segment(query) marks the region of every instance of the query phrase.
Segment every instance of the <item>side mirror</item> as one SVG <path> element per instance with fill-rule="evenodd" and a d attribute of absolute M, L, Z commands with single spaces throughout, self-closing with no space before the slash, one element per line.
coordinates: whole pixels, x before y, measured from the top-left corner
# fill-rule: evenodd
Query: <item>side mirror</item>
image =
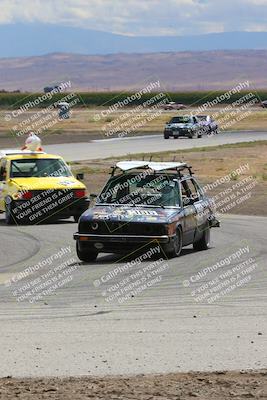
<path fill-rule="evenodd" d="M 80 181 L 84 180 L 84 173 L 77 173 L 76 175 L 76 179 Z"/>

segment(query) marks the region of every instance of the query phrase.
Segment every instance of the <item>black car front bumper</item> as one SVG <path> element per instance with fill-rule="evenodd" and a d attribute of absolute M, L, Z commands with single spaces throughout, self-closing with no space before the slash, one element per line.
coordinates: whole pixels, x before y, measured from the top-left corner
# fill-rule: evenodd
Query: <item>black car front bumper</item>
<path fill-rule="evenodd" d="M 94 248 L 99 251 L 110 252 L 121 252 L 137 248 L 143 245 L 148 244 L 154 243 L 163 244 L 169 243 L 171 239 L 168 235 L 155 236 L 155 235 L 148 236 L 136 235 L 120 235 L 104 234 L 106 235 L 89 234 L 75 233 L 73 237 L 76 241 L 80 250 L 85 250 L 89 248 Z"/>
<path fill-rule="evenodd" d="M 130 235 L 111 235 L 107 234 L 103 235 L 91 234 L 75 233 L 73 236 L 74 240 L 83 241 L 83 242 L 92 243 L 100 242 L 103 243 L 125 243 L 129 242 L 134 243 L 148 243 L 152 241 L 156 241 L 160 243 L 168 243 L 170 239 L 171 238 L 167 235 L 157 236 L 152 236 Z"/>
<path fill-rule="evenodd" d="M 165 134 L 169 135 L 167 136 L 180 137 L 189 137 L 193 135 L 195 133 L 191 130 L 187 129 L 171 129 L 169 130 L 165 130 Z"/>

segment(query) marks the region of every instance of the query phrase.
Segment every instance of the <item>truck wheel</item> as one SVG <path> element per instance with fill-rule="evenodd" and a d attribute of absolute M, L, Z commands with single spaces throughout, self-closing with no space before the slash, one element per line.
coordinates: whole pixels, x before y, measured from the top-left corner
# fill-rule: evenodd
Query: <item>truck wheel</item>
<path fill-rule="evenodd" d="M 178 257 L 180 254 L 183 246 L 182 243 L 182 231 L 179 227 L 176 232 L 176 235 L 171 239 L 171 243 L 170 243 L 164 247 L 163 248 L 166 255 L 170 258 Z"/>
<path fill-rule="evenodd" d="M 169 134 L 164 132 L 164 139 L 169 139 Z"/>
<path fill-rule="evenodd" d="M 5 221 L 7 225 L 14 225 L 16 222 L 15 215 L 14 217 L 13 210 L 13 206 L 12 199 L 8 197 L 5 202 Z"/>
<path fill-rule="evenodd" d="M 197 138 L 202 138 L 202 134 L 199 134 L 198 133 Z"/>
<path fill-rule="evenodd" d="M 88 262 L 95 261 L 98 255 L 98 251 L 97 251 L 93 248 L 89 248 L 85 250 L 80 250 L 78 244 L 76 240 L 76 252 L 78 257 L 81 261 Z"/>
<path fill-rule="evenodd" d="M 206 250 L 209 248 L 210 244 L 210 228 L 208 227 L 204 229 L 203 234 L 201 238 L 201 239 L 196 242 L 193 243 L 193 249 L 199 251 Z"/>
<path fill-rule="evenodd" d="M 196 133 L 194 130 L 189 136 L 190 139 L 196 138 Z"/>

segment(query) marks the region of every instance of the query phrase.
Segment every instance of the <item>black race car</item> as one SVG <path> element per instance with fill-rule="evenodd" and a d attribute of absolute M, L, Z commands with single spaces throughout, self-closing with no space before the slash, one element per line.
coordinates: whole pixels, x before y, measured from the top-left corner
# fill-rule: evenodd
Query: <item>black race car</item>
<path fill-rule="evenodd" d="M 197 118 L 198 117 L 192 116 L 176 116 L 171 119 L 166 125 L 164 131 L 164 139 L 168 139 L 173 136 L 175 140 L 176 139 L 181 136 L 191 138 L 197 138 L 195 137 L 201 138 L 203 133 L 203 131 L 202 127 Z"/>
<path fill-rule="evenodd" d="M 168 257 L 179 256 L 182 247 L 192 244 L 196 250 L 204 250 L 209 247 L 211 227 L 219 226 L 219 222 L 214 215 L 212 200 L 207 197 L 194 177 L 190 167 L 185 163 L 171 162 L 121 161 L 114 167 L 110 178 L 101 193 L 97 197 L 95 205 L 82 214 L 79 220 L 78 232 L 73 235 L 77 245 L 77 255 L 81 261 L 95 261 L 99 252 L 112 253 L 123 253 L 140 248 L 146 244 L 155 242 L 160 245 L 163 253 Z"/>

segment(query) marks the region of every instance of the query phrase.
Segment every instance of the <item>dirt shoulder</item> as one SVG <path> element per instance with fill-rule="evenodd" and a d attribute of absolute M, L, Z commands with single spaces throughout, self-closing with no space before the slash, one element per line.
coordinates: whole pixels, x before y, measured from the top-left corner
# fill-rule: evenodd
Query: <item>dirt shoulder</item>
<path fill-rule="evenodd" d="M 251 215 L 267 216 L 266 198 L 267 194 L 267 141 L 256 142 L 219 146 L 215 147 L 171 152 L 157 153 L 153 156 L 153 161 L 172 161 L 175 156 L 176 161 L 185 161 L 192 165 L 196 175 L 203 186 L 207 185 L 207 194 L 212 197 L 216 197 L 218 205 L 220 203 L 219 211 L 225 213 Z M 99 193 L 107 179 L 111 166 L 115 164 L 119 159 L 111 159 L 100 161 L 99 160 L 73 163 L 72 168 L 74 172 L 85 172 L 85 182 L 90 193 Z M 147 154 L 138 154 L 131 159 L 148 159 Z M 236 176 L 232 173 L 242 168 L 242 172 Z M 127 160 L 127 156 L 119 158 Z M 227 202 L 227 198 L 233 197 Z M 232 200 L 235 195 L 236 201 Z"/>
<path fill-rule="evenodd" d="M 21 399 L 26 400 L 31 399 L 38 400 L 42 399 L 73 400 L 89 399 L 124 400 L 130 399 L 141 400 L 188 400 L 192 399 L 211 400 L 226 400 L 233 399 L 237 400 L 250 399 L 267 399 L 267 370 L 258 371 L 199 373 L 185 373 L 161 375 L 153 375 L 147 376 L 143 375 L 132 377 L 111 377 L 97 378 L 91 377 L 69 378 L 61 379 L 57 378 L 33 379 L 14 379 L 10 377 L 0 379 L 0 399 L 6 400 L 11 399 Z"/>

